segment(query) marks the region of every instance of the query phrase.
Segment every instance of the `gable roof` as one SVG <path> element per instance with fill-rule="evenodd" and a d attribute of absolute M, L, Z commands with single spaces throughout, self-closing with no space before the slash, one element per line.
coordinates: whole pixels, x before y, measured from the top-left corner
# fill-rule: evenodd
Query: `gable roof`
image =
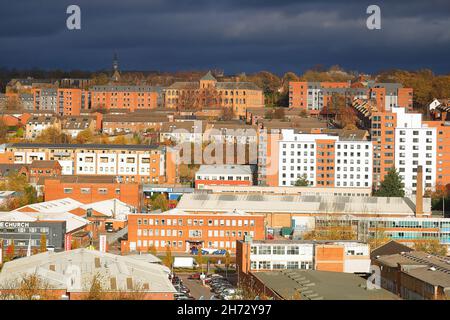
<path fill-rule="evenodd" d="M 407 246 L 397 242 L 393 240 L 390 241 L 376 248 L 372 251 L 370 255 L 371 259 L 373 259 L 377 257 L 378 256 L 390 255 L 395 254 L 399 254 L 402 252 L 409 252 L 414 251 L 413 249 Z"/>
<path fill-rule="evenodd" d="M 218 81 L 215 78 L 211 73 L 211 71 L 207 71 L 209 72 L 203 76 L 200 80 L 216 81 Z"/>

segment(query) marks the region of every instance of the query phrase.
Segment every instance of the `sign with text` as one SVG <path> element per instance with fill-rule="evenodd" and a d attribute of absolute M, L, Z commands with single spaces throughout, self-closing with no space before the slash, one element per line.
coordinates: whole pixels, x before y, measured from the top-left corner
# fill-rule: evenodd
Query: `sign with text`
<path fill-rule="evenodd" d="M 100 235 L 99 238 L 99 251 L 102 252 L 106 252 L 106 235 Z"/>
<path fill-rule="evenodd" d="M 69 251 L 71 250 L 71 246 L 72 236 L 71 234 L 66 234 L 65 237 L 65 251 Z"/>

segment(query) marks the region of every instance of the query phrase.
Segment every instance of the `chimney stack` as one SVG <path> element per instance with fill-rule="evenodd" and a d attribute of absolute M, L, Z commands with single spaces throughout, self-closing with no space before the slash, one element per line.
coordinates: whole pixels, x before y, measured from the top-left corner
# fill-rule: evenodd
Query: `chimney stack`
<path fill-rule="evenodd" d="M 422 216 L 423 214 L 423 168 L 420 164 L 417 168 L 417 175 L 416 194 L 416 216 Z"/>

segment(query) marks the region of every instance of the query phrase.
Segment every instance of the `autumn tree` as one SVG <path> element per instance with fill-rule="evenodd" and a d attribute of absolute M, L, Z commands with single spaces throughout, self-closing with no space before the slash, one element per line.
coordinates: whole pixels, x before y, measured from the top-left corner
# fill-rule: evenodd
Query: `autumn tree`
<path fill-rule="evenodd" d="M 222 111 L 222 114 L 221 119 L 224 121 L 228 121 L 234 119 L 235 115 L 232 107 L 224 107 Z"/>
<path fill-rule="evenodd" d="M 404 184 L 399 174 L 395 168 L 391 168 L 388 173 L 384 178 L 380 185 L 380 187 L 374 194 L 379 197 L 404 197 L 405 194 L 404 189 Z"/>
<path fill-rule="evenodd" d="M 21 101 L 18 97 L 14 96 L 10 97 L 9 96 L 6 100 L 5 107 L 6 110 L 23 110 L 23 105 Z"/>
<path fill-rule="evenodd" d="M 195 258 L 195 259 L 197 263 L 200 267 L 202 270 L 203 272 L 203 265 L 205 262 L 205 257 L 204 257 L 202 252 L 202 248 L 198 248 L 198 252 Z"/>
<path fill-rule="evenodd" d="M 219 106 L 219 102 L 220 96 L 219 92 L 212 86 L 207 86 L 209 87 L 201 88 L 199 89 L 196 94 L 196 101 L 195 110 L 199 110 L 207 108 L 215 107 Z"/>
<path fill-rule="evenodd" d="M 166 248 L 166 254 L 163 260 L 163 264 L 168 267 L 171 268 L 173 263 L 173 259 L 171 250 L 170 246 L 167 245 Z"/>
<path fill-rule="evenodd" d="M 94 74 L 91 78 L 91 86 L 100 85 L 104 85 L 108 84 L 110 80 L 107 74 L 103 73 L 98 73 L 100 74 Z"/>
<path fill-rule="evenodd" d="M 127 144 L 127 139 L 124 135 L 120 135 L 116 137 L 115 137 L 113 141 L 112 140 L 112 144 L 123 145 Z"/>
<path fill-rule="evenodd" d="M 15 257 L 15 246 L 14 241 L 11 241 L 11 243 L 7 248 L 6 253 L 6 257 L 7 261 L 10 261 L 14 259 Z"/>
<path fill-rule="evenodd" d="M 431 240 L 426 240 L 418 242 L 415 243 L 414 248 L 415 250 L 423 252 L 430 254 L 441 256 L 446 256 L 447 254 L 447 247 L 444 245 L 440 244 L 439 240 L 435 239 L 429 239 Z"/>
<path fill-rule="evenodd" d="M 199 169 L 199 165 L 189 164 L 180 164 L 178 167 L 178 173 L 180 180 L 181 183 L 191 183 L 193 182 L 195 178 L 195 174 L 198 170 Z"/>
<path fill-rule="evenodd" d="M 10 211 L 22 206 L 38 202 L 39 200 L 37 196 L 37 190 L 32 186 L 28 182 L 26 176 L 20 174 L 16 172 L 13 172 L 8 175 L 6 180 L 0 182 L 0 190 L 18 191 L 19 195 L 8 200 L 5 205 L 2 206 L 3 209 Z"/>
<path fill-rule="evenodd" d="M 156 210 L 160 209 L 163 212 L 168 210 L 168 201 L 166 197 L 162 194 L 157 194 L 154 199 L 151 200 L 151 204 L 152 210 Z"/>
<path fill-rule="evenodd" d="M 105 298 L 105 293 L 106 289 L 105 282 L 102 276 L 98 273 L 94 274 L 89 283 L 88 282 L 86 287 L 90 289 L 86 295 L 85 300 L 101 300 Z"/>
<path fill-rule="evenodd" d="M 154 244 L 152 244 L 152 245 L 148 247 L 148 252 L 151 254 L 156 256 L 157 252 L 156 248 Z"/>
<path fill-rule="evenodd" d="M 70 143 L 70 136 L 61 132 L 58 128 L 53 127 L 49 127 L 49 128 L 43 130 L 40 135 L 35 138 L 33 142 L 42 143 L 63 144 Z"/>
<path fill-rule="evenodd" d="M 45 233 L 42 233 L 40 239 L 40 252 L 42 253 L 47 251 L 47 238 Z"/>
<path fill-rule="evenodd" d="M 4 280 L 0 286 L 0 300 L 55 300 L 59 299 L 58 293 L 55 293 L 53 286 L 49 282 L 35 273 L 33 274 L 25 274 L 19 278 L 16 279 Z"/>
<path fill-rule="evenodd" d="M 181 90 L 176 101 L 176 109 L 181 111 L 184 110 L 193 110 L 196 108 L 197 94 L 196 90 L 192 89 L 190 90 Z"/>
<path fill-rule="evenodd" d="M 5 143 L 7 140 L 8 128 L 6 124 L 5 123 L 1 117 L 0 120 L 0 144 L 3 143 Z"/>
<path fill-rule="evenodd" d="M 369 245 L 371 251 L 385 244 L 391 240 L 391 238 L 387 236 L 385 232 L 384 231 L 380 229 L 381 230 L 375 230 L 374 235 L 369 238 L 367 242 Z"/>
<path fill-rule="evenodd" d="M 91 130 L 90 129 L 86 129 L 78 133 L 75 139 L 75 142 L 78 144 L 85 144 L 91 142 L 92 142 L 94 136 Z"/>

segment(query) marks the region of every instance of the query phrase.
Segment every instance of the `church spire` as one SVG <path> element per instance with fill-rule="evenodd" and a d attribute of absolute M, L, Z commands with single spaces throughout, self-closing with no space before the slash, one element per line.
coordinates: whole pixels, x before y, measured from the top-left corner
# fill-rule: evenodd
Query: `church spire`
<path fill-rule="evenodd" d="M 115 82 L 117 82 L 120 80 L 120 76 L 119 65 L 117 54 L 118 53 L 114 52 L 113 59 L 113 65 L 112 63 L 113 70 L 111 80 Z"/>
<path fill-rule="evenodd" d="M 118 53 L 114 52 L 113 61 L 113 72 L 118 71 L 119 71 L 119 64 L 117 54 Z"/>

